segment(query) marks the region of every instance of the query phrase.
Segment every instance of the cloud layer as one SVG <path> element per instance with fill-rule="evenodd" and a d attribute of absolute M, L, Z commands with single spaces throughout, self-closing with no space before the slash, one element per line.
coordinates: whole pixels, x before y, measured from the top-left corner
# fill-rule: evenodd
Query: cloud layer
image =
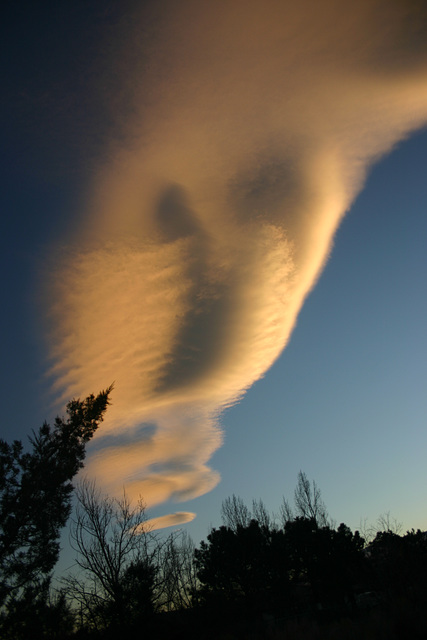
<path fill-rule="evenodd" d="M 56 389 L 63 399 L 97 390 L 115 381 L 114 400 L 87 467 L 108 492 L 121 491 L 124 484 L 131 497 L 142 494 L 149 506 L 173 500 L 187 500 L 213 489 L 220 477 L 207 463 L 223 440 L 218 418 L 224 408 L 234 403 L 272 365 L 286 345 L 300 309 L 328 257 L 336 229 L 363 184 L 369 166 L 403 137 L 427 122 L 427 12 L 421 4 L 371 0 L 344 7 L 342 2 L 274 1 L 195 2 L 188 0 L 136 10 L 117 56 L 123 70 L 114 92 L 133 85 L 133 108 L 126 110 L 122 142 L 111 141 L 109 156 L 101 158 L 76 235 L 62 248 L 47 286 L 50 303 L 49 343 Z M 188 521 L 193 514 L 183 514 L 180 521 Z"/>

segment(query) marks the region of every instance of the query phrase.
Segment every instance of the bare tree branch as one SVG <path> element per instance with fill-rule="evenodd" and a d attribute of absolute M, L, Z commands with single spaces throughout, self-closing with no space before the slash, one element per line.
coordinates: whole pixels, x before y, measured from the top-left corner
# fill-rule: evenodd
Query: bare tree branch
<path fill-rule="evenodd" d="M 252 518 L 252 514 L 241 498 L 233 494 L 232 496 L 225 499 L 222 504 L 221 509 L 221 515 L 224 525 L 235 531 L 240 527 L 244 527 L 248 526 Z"/>

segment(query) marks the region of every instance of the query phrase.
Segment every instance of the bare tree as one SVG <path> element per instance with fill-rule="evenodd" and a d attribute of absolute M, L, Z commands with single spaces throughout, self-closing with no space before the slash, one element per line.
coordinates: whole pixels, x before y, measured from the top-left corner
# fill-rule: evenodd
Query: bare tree
<path fill-rule="evenodd" d="M 401 535 L 403 528 L 403 524 L 390 514 L 390 510 L 380 515 L 377 520 L 377 531 L 386 531 L 390 533 L 394 533 L 396 535 Z"/>
<path fill-rule="evenodd" d="M 310 482 L 304 472 L 300 471 L 298 475 L 298 480 L 294 495 L 295 506 L 297 514 L 302 517 L 315 520 L 320 525 L 324 526 L 328 523 L 328 519 L 326 507 L 322 499 L 320 490 L 314 481 Z"/>
<path fill-rule="evenodd" d="M 159 569 L 158 591 L 160 607 L 168 611 L 187 608 L 194 605 L 199 583 L 197 578 L 194 557 L 194 544 L 190 536 L 185 532 L 178 532 L 171 535 L 160 545 L 157 562 Z"/>
<path fill-rule="evenodd" d="M 365 541 L 366 544 L 371 543 L 374 538 L 376 534 L 376 530 L 374 526 L 370 524 L 368 519 L 367 517 L 363 518 L 360 518 L 358 530 Z"/>
<path fill-rule="evenodd" d="M 300 517 L 315 520 L 319 526 L 326 526 L 331 524 L 326 506 L 321 496 L 321 492 L 315 481 L 310 482 L 304 472 L 299 471 L 297 483 L 294 493 L 294 509 L 292 509 L 288 501 L 284 498 L 281 508 L 281 512 L 283 524 L 294 519 Z"/>
<path fill-rule="evenodd" d="M 270 530 L 274 529 L 276 526 L 274 517 L 271 516 L 266 507 L 262 499 L 257 500 L 253 498 L 252 505 L 252 519 L 257 521 L 261 527 Z"/>
<path fill-rule="evenodd" d="M 133 508 L 124 492 L 122 499 L 110 498 L 102 495 L 93 482 L 85 480 L 76 488 L 77 506 L 70 533 L 73 549 L 77 552 L 76 563 L 79 572 L 69 576 L 65 580 L 68 593 L 79 606 L 81 621 L 83 625 L 99 629 L 107 626 L 122 625 L 133 620 L 134 616 L 153 611 L 156 569 L 153 560 L 154 552 L 150 546 L 152 537 L 146 525 L 145 505 L 141 499 Z"/>
<path fill-rule="evenodd" d="M 295 518 L 295 516 L 293 510 L 288 501 L 284 496 L 283 499 L 282 503 L 280 507 L 280 514 L 283 526 L 285 526 L 287 522 L 292 522 Z"/>
<path fill-rule="evenodd" d="M 385 532 L 392 533 L 400 536 L 403 530 L 403 525 L 394 517 L 388 511 L 379 516 L 374 524 L 370 524 L 367 518 L 361 519 L 359 529 L 367 544 L 371 543 L 379 532 Z"/>
<path fill-rule="evenodd" d="M 224 525 L 235 531 L 240 527 L 247 527 L 250 523 L 252 516 L 251 512 L 240 497 L 239 497 L 234 494 L 230 497 L 227 497 L 223 502 L 221 508 L 221 515 Z"/>

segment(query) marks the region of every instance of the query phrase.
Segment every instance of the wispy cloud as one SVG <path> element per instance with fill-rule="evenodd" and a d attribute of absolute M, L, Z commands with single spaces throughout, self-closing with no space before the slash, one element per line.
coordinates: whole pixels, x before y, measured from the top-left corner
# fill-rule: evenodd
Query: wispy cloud
<path fill-rule="evenodd" d="M 207 462 L 223 441 L 218 419 L 222 410 L 233 403 L 272 365 L 287 343 L 303 301 L 315 283 L 329 254 L 337 226 L 362 186 L 368 167 L 408 133 L 427 122 L 427 41 L 424 37 L 427 13 L 421 4 L 371 0 L 348 6 L 334 0 L 204 2 L 183 1 L 134 13 L 134 25 L 121 54 L 128 62 L 121 81 L 134 84 L 134 104 L 123 144 L 112 143 L 110 156 L 101 159 L 86 206 L 86 217 L 48 281 L 52 323 L 49 335 L 56 386 L 64 398 L 93 391 L 115 380 L 113 403 L 87 467 L 109 491 L 121 490 L 124 483 L 130 495 L 142 494 L 149 505 L 195 497 L 212 489 L 220 478 Z"/>
<path fill-rule="evenodd" d="M 144 523 L 144 529 L 152 531 L 182 524 L 192 521 L 195 517 L 196 514 L 189 512 L 176 512 L 176 513 L 158 517 L 159 518 L 153 518 Z"/>

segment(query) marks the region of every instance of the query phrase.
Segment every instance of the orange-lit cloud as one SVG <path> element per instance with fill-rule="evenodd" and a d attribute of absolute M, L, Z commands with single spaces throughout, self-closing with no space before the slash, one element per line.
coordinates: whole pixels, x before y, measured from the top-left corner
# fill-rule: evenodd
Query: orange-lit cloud
<path fill-rule="evenodd" d="M 131 497 L 142 494 L 148 505 L 192 498 L 211 490 L 220 478 L 207 462 L 223 441 L 218 419 L 222 410 L 234 403 L 271 366 L 286 345 L 300 309 L 328 257 L 336 229 L 363 184 L 369 166 L 403 137 L 427 122 L 427 40 L 424 36 L 427 12 L 419 2 L 372 0 L 346 5 L 335 0 L 198 2 L 185 0 L 135 12 L 134 27 L 118 55 L 127 60 L 121 81 L 134 86 L 133 116 L 124 124 L 122 142 L 112 141 L 110 155 L 101 159 L 85 209 L 85 218 L 49 281 L 52 326 L 49 336 L 56 388 L 63 399 L 92 392 L 115 381 L 113 404 L 99 434 L 87 468 L 109 492 L 121 491 L 124 484 Z"/>
<path fill-rule="evenodd" d="M 190 522 L 195 518 L 195 514 L 190 512 L 176 512 L 176 513 L 158 517 L 159 518 L 153 518 L 144 523 L 144 530 L 154 531 L 155 530 L 162 529 L 173 526 L 178 526 Z"/>

